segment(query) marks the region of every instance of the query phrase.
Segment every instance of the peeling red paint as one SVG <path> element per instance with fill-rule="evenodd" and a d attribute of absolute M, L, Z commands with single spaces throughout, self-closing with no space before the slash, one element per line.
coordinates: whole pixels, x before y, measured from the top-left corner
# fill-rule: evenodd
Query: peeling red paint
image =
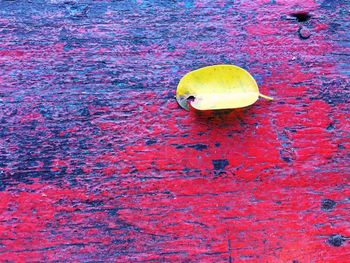
<path fill-rule="evenodd" d="M 1 1 L 0 64 L 2 70 L 0 97 L 0 260 L 15 262 L 35 261 L 190 262 L 347 262 L 350 257 L 349 174 L 349 129 L 348 48 L 345 44 L 348 22 L 343 13 L 349 5 L 349 1 L 289 1 L 285 0 L 233 1 L 197 1 L 187 0 L 180 3 L 153 1 L 115 1 L 80 3 L 54 1 L 44 4 Z M 228 111 L 186 112 L 179 108 L 174 98 L 177 82 L 187 72 L 204 66 L 224 63 L 238 65 L 248 70 L 256 79 L 262 92 L 275 97 L 274 103 L 259 100 L 253 107 Z M 297 31 L 302 27 L 310 31 L 309 39 L 302 39 Z M 310 15 L 303 23 L 291 15 L 301 13 Z"/>

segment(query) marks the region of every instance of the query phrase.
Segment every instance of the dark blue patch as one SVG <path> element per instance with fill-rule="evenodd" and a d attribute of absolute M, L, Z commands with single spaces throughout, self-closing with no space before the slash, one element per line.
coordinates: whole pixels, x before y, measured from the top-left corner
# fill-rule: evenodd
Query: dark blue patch
<path fill-rule="evenodd" d="M 217 160 L 212 160 L 212 165 L 213 163 L 214 170 L 221 170 L 225 169 L 226 166 L 230 164 L 229 163 L 228 160 L 224 159 L 221 159 Z"/>
<path fill-rule="evenodd" d="M 333 124 L 332 123 L 328 125 L 326 129 L 328 130 L 326 131 L 331 131 L 335 129 L 333 128 L 335 128 Z"/>
<path fill-rule="evenodd" d="M 290 152 L 289 152 L 285 150 L 280 150 L 279 155 L 280 153 L 280 159 L 288 163 L 290 163 L 294 160 L 293 159 Z"/>
<path fill-rule="evenodd" d="M 157 140 L 155 139 L 150 139 L 146 141 L 146 145 L 152 145 L 157 143 Z"/>
<path fill-rule="evenodd" d="M 342 145 L 340 144 L 339 144 L 337 145 L 339 146 L 337 146 L 339 150 L 342 150 L 346 148 Z"/>
<path fill-rule="evenodd" d="M 323 199 L 321 202 L 321 209 L 324 211 L 332 211 L 336 205 L 336 202 L 330 199 Z"/>
<path fill-rule="evenodd" d="M 174 145 L 176 149 L 182 149 L 186 147 L 183 145 Z"/>
<path fill-rule="evenodd" d="M 100 200 L 88 200 L 84 202 L 89 205 L 94 207 L 103 206 L 104 204 L 104 202 Z"/>
<path fill-rule="evenodd" d="M 88 108 L 86 107 L 85 107 L 81 109 L 80 108 L 79 113 L 80 115 L 85 117 L 90 116 L 90 113 Z"/>
<path fill-rule="evenodd" d="M 115 216 L 117 213 L 119 209 L 118 209 L 112 208 L 114 209 L 108 209 L 108 214 L 111 216 Z"/>
<path fill-rule="evenodd" d="M 346 239 L 341 235 L 338 234 L 330 236 L 327 242 L 329 244 L 335 247 L 339 247 L 343 245 Z"/>
<path fill-rule="evenodd" d="M 72 173 L 72 175 L 76 175 L 77 176 L 85 174 L 84 173 L 84 171 L 80 168 L 75 168 Z"/>
<path fill-rule="evenodd" d="M 204 144 L 195 144 L 191 145 L 188 145 L 189 148 L 192 148 L 197 150 L 200 151 L 207 149 L 208 149 L 208 146 Z"/>
<path fill-rule="evenodd" d="M 2 171 L 0 171 L 0 191 L 4 191 L 6 188 L 7 184 L 4 178 L 5 173 Z"/>

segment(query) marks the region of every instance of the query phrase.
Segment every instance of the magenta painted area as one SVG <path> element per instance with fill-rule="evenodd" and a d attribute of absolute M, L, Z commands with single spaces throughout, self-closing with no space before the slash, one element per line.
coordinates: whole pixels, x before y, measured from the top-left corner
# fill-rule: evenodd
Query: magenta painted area
<path fill-rule="evenodd" d="M 9 262 L 322 262 L 347 262 L 350 257 L 350 211 L 349 63 L 348 0 L 293 1 L 289 0 L 229 1 L 190 0 L 181 1 L 54 1 L 0 1 L 0 261 Z M 248 70 L 258 82 L 261 92 L 276 98 L 273 102 L 261 100 L 249 108 L 211 112 L 186 112 L 178 106 L 174 97 L 177 83 L 186 72 L 213 64 L 235 64 Z"/>

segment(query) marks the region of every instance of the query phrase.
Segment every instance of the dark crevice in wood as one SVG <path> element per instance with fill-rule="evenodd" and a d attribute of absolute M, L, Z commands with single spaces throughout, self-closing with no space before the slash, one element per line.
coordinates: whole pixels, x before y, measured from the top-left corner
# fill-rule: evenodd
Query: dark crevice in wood
<path fill-rule="evenodd" d="M 307 22 L 311 17 L 311 15 L 307 12 L 295 12 L 297 13 L 292 13 L 291 16 L 296 18 L 298 22 L 302 23 L 303 22 Z"/>

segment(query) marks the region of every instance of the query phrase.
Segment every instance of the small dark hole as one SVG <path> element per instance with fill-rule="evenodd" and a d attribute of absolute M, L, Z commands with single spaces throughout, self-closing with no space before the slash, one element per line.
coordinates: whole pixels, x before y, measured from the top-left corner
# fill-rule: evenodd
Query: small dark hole
<path fill-rule="evenodd" d="M 324 211 L 329 211 L 334 210 L 332 209 L 336 206 L 336 202 L 330 199 L 323 199 L 321 202 L 321 209 Z"/>
<path fill-rule="evenodd" d="M 344 150 L 345 148 L 343 145 L 339 144 L 338 145 L 338 149 L 340 150 Z"/>
<path fill-rule="evenodd" d="M 297 12 L 299 13 L 295 13 L 291 14 L 291 16 L 296 18 L 298 22 L 304 22 L 308 21 L 311 17 L 311 15 L 309 13 L 305 12 Z"/>
<path fill-rule="evenodd" d="M 194 96 L 190 96 L 187 98 L 187 102 L 192 102 L 196 99 L 195 98 Z"/>
<path fill-rule="evenodd" d="M 342 235 L 336 234 L 337 235 L 333 235 L 329 237 L 328 242 L 331 245 L 335 247 L 339 247 L 343 245 L 345 241 L 345 239 Z"/>
<path fill-rule="evenodd" d="M 327 131 L 331 131 L 334 130 L 335 126 L 334 128 L 334 124 L 330 123 L 327 127 L 326 129 Z"/>

